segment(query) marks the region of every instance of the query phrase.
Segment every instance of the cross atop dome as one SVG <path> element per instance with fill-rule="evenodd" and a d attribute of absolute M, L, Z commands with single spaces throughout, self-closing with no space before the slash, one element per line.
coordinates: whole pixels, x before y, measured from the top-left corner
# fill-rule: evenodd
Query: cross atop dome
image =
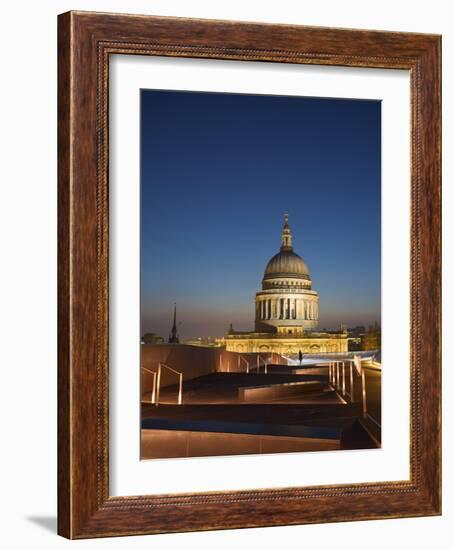
<path fill-rule="evenodd" d="M 293 250 L 292 243 L 292 236 L 291 231 L 288 220 L 289 218 L 288 213 L 284 213 L 284 224 L 281 236 L 281 246 L 280 250 L 283 251 L 291 251 Z"/>

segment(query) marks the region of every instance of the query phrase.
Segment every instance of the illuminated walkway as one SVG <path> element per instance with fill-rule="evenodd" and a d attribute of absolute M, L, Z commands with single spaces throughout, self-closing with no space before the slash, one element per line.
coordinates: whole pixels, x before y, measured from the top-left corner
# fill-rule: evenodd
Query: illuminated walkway
<path fill-rule="evenodd" d="M 379 446 L 380 432 L 370 433 L 363 421 L 362 406 L 358 399 L 353 403 L 329 381 L 328 371 L 323 365 L 301 368 L 296 365 L 268 365 L 268 374 L 254 372 L 244 373 L 214 373 L 186 381 L 183 385 L 183 405 L 177 405 L 178 386 L 162 388 L 158 406 L 150 403 L 152 395 L 144 395 L 142 403 L 142 458 L 174 457 L 326 450 L 354 448 L 374 448 Z M 380 396 L 380 374 L 378 391 Z M 375 383 L 374 394 L 378 390 Z"/>

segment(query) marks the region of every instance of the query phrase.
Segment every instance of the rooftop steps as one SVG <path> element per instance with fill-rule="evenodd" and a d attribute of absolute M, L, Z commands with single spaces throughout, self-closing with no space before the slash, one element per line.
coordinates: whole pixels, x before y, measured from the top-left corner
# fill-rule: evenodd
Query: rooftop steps
<path fill-rule="evenodd" d="M 342 403 L 340 399 L 328 384 L 326 376 L 312 375 L 300 375 L 292 373 L 225 373 L 214 373 L 183 382 L 183 402 L 187 404 L 216 404 L 233 403 L 250 400 L 265 403 L 291 401 L 297 403 L 312 402 L 318 398 L 322 402 L 328 401 Z M 161 388 L 159 399 L 160 403 L 171 404 L 176 402 L 178 386 L 174 385 Z M 142 397 L 142 403 L 152 403 L 152 392 L 147 392 Z M 308 382 L 313 382 L 312 386 L 306 386 Z M 310 396 L 306 391 L 310 387 Z M 325 394 L 330 391 L 330 395 Z M 315 390 L 318 392 L 316 397 Z"/>
<path fill-rule="evenodd" d="M 329 383 L 326 369 L 292 367 L 275 365 L 275 369 L 269 365 L 268 373 L 252 371 L 248 373 L 228 372 L 213 373 L 183 382 L 182 405 L 175 404 L 179 386 L 174 385 L 161 388 L 158 406 L 150 403 L 151 393 L 142 397 L 142 458 L 152 458 L 246 454 L 343 449 L 372 448 L 379 446 L 379 437 L 375 437 L 363 419 L 361 403 L 347 403 Z M 370 386 L 370 395 L 375 391 Z"/>
<path fill-rule="evenodd" d="M 243 402 L 258 401 L 266 400 L 271 401 L 281 398 L 292 397 L 300 397 L 300 394 L 313 393 L 313 392 L 322 393 L 325 386 L 327 385 L 315 380 L 309 381 L 294 381 L 279 383 L 264 384 L 255 386 L 238 387 L 238 399 Z"/>

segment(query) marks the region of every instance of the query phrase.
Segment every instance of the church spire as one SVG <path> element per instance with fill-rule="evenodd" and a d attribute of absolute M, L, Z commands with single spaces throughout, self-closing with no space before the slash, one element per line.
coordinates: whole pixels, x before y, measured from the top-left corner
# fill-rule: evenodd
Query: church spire
<path fill-rule="evenodd" d="M 284 224 L 281 236 L 281 251 L 291 251 L 293 250 L 292 243 L 292 236 L 290 227 L 288 221 L 288 215 L 289 214 L 285 213 L 284 218 Z"/>
<path fill-rule="evenodd" d="M 169 337 L 169 343 L 179 343 L 179 337 L 177 332 L 176 315 L 176 304 L 175 302 L 174 307 L 173 324 L 170 336 Z"/>

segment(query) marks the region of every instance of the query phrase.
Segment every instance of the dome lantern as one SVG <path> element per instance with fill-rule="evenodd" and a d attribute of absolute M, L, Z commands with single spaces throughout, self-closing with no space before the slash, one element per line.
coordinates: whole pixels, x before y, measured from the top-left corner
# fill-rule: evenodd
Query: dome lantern
<path fill-rule="evenodd" d="M 285 213 L 284 218 L 284 224 L 281 237 L 281 246 L 280 250 L 283 251 L 291 251 L 293 250 L 292 243 L 292 236 L 290 227 L 288 221 L 289 217 L 287 213 Z"/>

